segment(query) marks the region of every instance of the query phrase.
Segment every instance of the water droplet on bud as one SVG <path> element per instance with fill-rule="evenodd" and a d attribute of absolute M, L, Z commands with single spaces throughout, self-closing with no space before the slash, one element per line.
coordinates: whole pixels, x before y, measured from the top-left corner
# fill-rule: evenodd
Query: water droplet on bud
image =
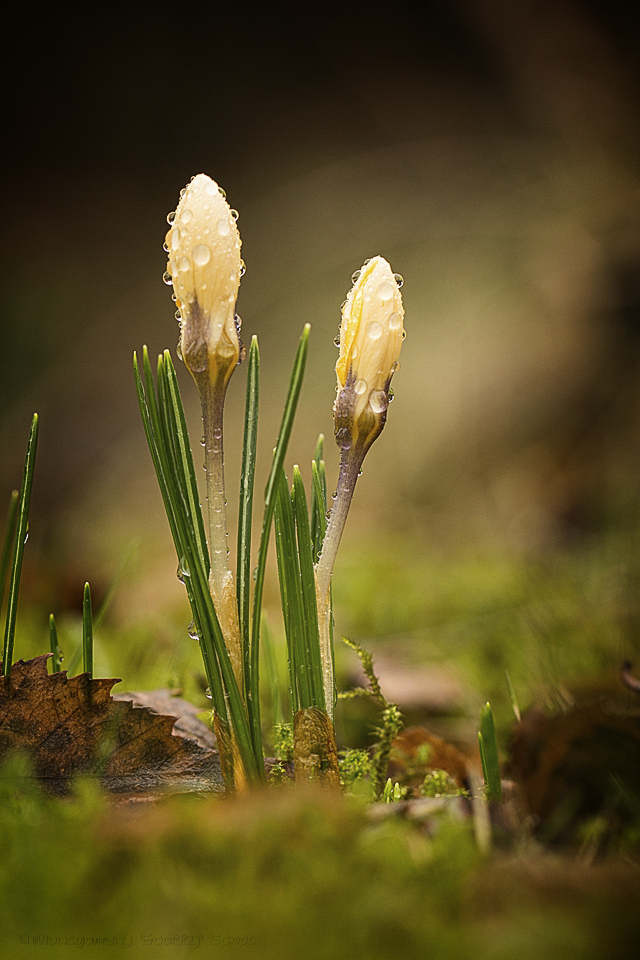
<path fill-rule="evenodd" d="M 211 249 L 205 244 L 198 244 L 193 250 L 192 256 L 195 264 L 201 267 L 205 266 L 211 258 Z"/>
<path fill-rule="evenodd" d="M 373 340 L 376 340 L 380 338 L 382 334 L 382 327 L 380 323 L 374 320 L 367 324 L 366 332 L 368 337 Z"/>

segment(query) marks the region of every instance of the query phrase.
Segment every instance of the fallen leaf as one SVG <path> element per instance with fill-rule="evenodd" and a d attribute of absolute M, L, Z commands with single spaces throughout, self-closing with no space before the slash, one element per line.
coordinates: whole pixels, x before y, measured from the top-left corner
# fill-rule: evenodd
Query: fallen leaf
<path fill-rule="evenodd" d="M 11 677 L 0 677 L 0 761 L 11 752 L 19 750 L 30 754 L 36 776 L 48 792 L 57 795 L 69 794 L 72 779 L 79 775 L 95 776 L 106 790 L 119 795 L 190 791 L 223 792 L 224 788 L 217 751 L 175 731 L 176 717 L 159 713 L 146 706 L 137 706 L 130 699 L 114 699 L 110 693 L 118 679 L 93 679 L 86 673 L 69 679 L 65 671 L 49 676 L 46 666 L 50 653 L 27 661 L 13 663 Z"/>
<path fill-rule="evenodd" d="M 524 714 L 513 735 L 508 773 L 517 781 L 520 795 L 528 813 L 556 841 L 572 840 L 581 823 L 598 816 L 605 817 L 615 827 L 633 814 L 621 800 L 619 784 L 633 797 L 640 798 L 640 718 L 636 713 L 613 710 L 605 702 L 592 702 L 571 707 L 563 712 L 549 714 L 538 708 L 532 708 Z"/>

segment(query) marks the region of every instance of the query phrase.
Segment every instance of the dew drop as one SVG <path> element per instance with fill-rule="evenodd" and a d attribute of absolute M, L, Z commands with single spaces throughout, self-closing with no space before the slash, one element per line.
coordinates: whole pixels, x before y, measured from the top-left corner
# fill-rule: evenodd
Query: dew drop
<path fill-rule="evenodd" d="M 168 244 L 166 239 L 164 240 L 162 249 L 163 247 L 164 252 L 168 253 L 170 249 L 169 244 Z"/>
<path fill-rule="evenodd" d="M 175 211 L 171 211 L 167 216 L 166 219 L 167 221 L 170 225 L 174 223 L 176 214 Z"/>
<path fill-rule="evenodd" d="M 201 267 L 205 266 L 211 258 L 211 249 L 205 244 L 198 244 L 193 250 L 192 256 L 195 264 Z"/>
<path fill-rule="evenodd" d="M 385 391 L 373 391 L 369 399 L 369 403 L 373 412 L 377 414 L 383 413 L 386 409 L 388 405 L 388 397 Z"/>
<path fill-rule="evenodd" d="M 177 345 L 176 352 L 178 357 L 180 361 L 184 362 L 184 359 L 182 349 L 181 341 L 179 341 Z"/>
<path fill-rule="evenodd" d="M 350 430 L 346 427 L 340 427 L 336 432 L 335 437 L 337 445 L 344 450 L 350 449 L 352 442 L 352 438 Z"/>
<path fill-rule="evenodd" d="M 400 314 L 396 312 L 392 312 L 389 317 L 388 321 L 389 329 L 393 331 L 396 331 L 400 329 L 402 325 L 402 318 Z"/>
<path fill-rule="evenodd" d="M 362 271 L 361 269 L 355 271 L 352 275 L 351 280 L 354 285 L 357 282 L 361 275 Z"/>
<path fill-rule="evenodd" d="M 214 438 L 219 439 L 222 437 L 222 430 L 219 426 L 214 429 Z"/>
<path fill-rule="evenodd" d="M 212 700 L 213 698 L 210 688 L 207 686 L 205 690 L 205 695 L 207 699 Z"/>
<path fill-rule="evenodd" d="M 358 356 L 359 350 L 357 344 L 354 344 L 351 350 L 351 356 L 352 360 L 356 358 Z"/>
<path fill-rule="evenodd" d="M 217 226 L 217 231 L 220 236 L 228 236 L 230 232 L 231 227 L 229 221 L 227 217 L 223 217 L 218 220 Z"/>
<path fill-rule="evenodd" d="M 219 190 L 218 185 L 213 180 L 209 179 L 205 186 L 205 193 L 211 196 L 215 196 L 219 192 L 224 196 L 223 191 Z"/>
<path fill-rule="evenodd" d="M 402 335 L 402 340 L 403 342 L 406 338 L 406 332 L 407 331 L 403 330 Z"/>
<path fill-rule="evenodd" d="M 367 335 L 370 339 L 375 340 L 379 339 L 382 334 L 382 327 L 379 322 L 374 320 L 368 324 L 366 329 Z"/>
<path fill-rule="evenodd" d="M 176 294 L 173 292 L 171 298 L 174 303 L 178 303 L 178 299 Z"/>
<path fill-rule="evenodd" d="M 191 267 L 191 262 L 189 258 L 185 256 L 183 256 L 178 263 L 178 267 L 181 272 L 188 272 Z"/>
<path fill-rule="evenodd" d="M 175 311 L 175 318 L 178 322 L 181 321 L 181 313 L 179 309 Z"/>
<path fill-rule="evenodd" d="M 199 341 L 192 341 L 186 349 L 183 346 L 183 352 L 185 355 L 185 362 L 191 372 L 200 373 L 207 369 L 209 357 L 207 345 L 205 341 L 201 340 Z"/>
<path fill-rule="evenodd" d="M 162 278 L 165 284 L 170 285 L 172 285 L 173 281 L 172 275 L 169 271 L 165 271 Z"/>
<path fill-rule="evenodd" d="M 181 241 L 180 235 L 178 230 L 174 230 L 172 233 L 171 242 L 171 249 L 175 252 L 179 246 Z"/>
<path fill-rule="evenodd" d="M 180 190 L 179 197 L 181 199 L 185 196 L 186 192 L 186 187 L 185 187 Z"/>
<path fill-rule="evenodd" d="M 245 274 L 246 270 L 246 266 L 244 260 L 240 260 L 240 269 L 239 276 L 241 277 Z"/>
<path fill-rule="evenodd" d="M 354 391 L 357 395 L 361 395 L 365 393 L 367 389 L 367 384 L 364 379 L 360 379 L 356 381 L 354 387 Z"/>
<path fill-rule="evenodd" d="M 205 437 L 203 436 L 202 435 L 200 442 L 201 446 L 204 447 L 206 443 Z"/>
<path fill-rule="evenodd" d="M 340 347 L 340 335 L 338 334 L 334 339 L 334 346 L 338 348 Z"/>
<path fill-rule="evenodd" d="M 388 395 L 388 401 L 389 405 L 394 399 L 394 395 L 395 397 L 393 390 L 390 389 Z"/>
<path fill-rule="evenodd" d="M 230 214 L 233 220 L 237 222 L 239 218 L 239 214 L 237 210 L 234 209 L 230 209 Z"/>
<path fill-rule="evenodd" d="M 334 502 L 337 498 L 337 490 L 332 493 L 331 497 Z"/>
<path fill-rule="evenodd" d="M 381 300 L 385 301 L 389 300 L 393 297 L 394 289 L 391 283 L 386 280 L 384 280 L 379 283 L 377 290 L 377 293 Z"/>
<path fill-rule="evenodd" d="M 399 361 L 396 361 L 392 364 L 391 369 L 391 373 L 393 374 L 397 372 L 400 368 L 400 366 L 401 366 Z"/>
<path fill-rule="evenodd" d="M 196 626 L 195 621 L 192 619 L 188 626 L 187 631 L 190 638 L 194 640 L 199 640 L 200 638 Z"/>
<path fill-rule="evenodd" d="M 227 195 L 225 190 L 222 188 L 216 185 L 217 187 L 218 192 L 219 192 L 223 199 L 226 199 Z"/>
<path fill-rule="evenodd" d="M 256 582 L 257 580 L 258 572 L 258 568 L 259 567 L 255 566 L 252 572 L 252 579 Z"/>
<path fill-rule="evenodd" d="M 60 652 L 59 650 L 57 660 L 58 658 L 58 663 L 60 663 L 64 662 L 64 656 L 61 650 Z"/>
<path fill-rule="evenodd" d="M 404 278 L 399 274 L 394 274 L 394 279 L 398 288 L 402 287 L 404 282 Z"/>
<path fill-rule="evenodd" d="M 185 208 L 180 217 L 180 222 L 186 225 L 191 221 L 193 216 L 192 212 L 189 208 Z"/>

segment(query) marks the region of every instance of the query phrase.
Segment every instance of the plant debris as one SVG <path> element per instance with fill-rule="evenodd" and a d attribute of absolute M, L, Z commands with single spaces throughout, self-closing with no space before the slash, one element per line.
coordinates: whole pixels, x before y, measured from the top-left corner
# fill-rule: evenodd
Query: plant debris
<path fill-rule="evenodd" d="M 34 775 L 49 794 L 64 796 L 71 792 L 73 779 L 81 775 L 96 778 L 104 789 L 114 794 L 150 799 L 168 792 L 224 792 L 218 752 L 194 737 L 190 726 L 188 736 L 176 727 L 177 718 L 154 710 L 153 700 L 140 707 L 132 699 L 112 698 L 111 691 L 118 679 L 92 679 L 86 672 L 70 679 L 64 671 L 49 676 L 46 666 L 50 653 L 27 661 L 21 660 L 13 664 L 11 676 L 0 678 L 0 761 L 15 751 L 27 752 L 33 765 Z"/>

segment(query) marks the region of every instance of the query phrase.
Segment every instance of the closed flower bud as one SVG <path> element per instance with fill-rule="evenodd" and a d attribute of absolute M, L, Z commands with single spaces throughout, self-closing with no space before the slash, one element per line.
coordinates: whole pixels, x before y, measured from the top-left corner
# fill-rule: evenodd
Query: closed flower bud
<path fill-rule="evenodd" d="M 234 215 L 216 183 L 204 174 L 200 174 L 182 191 L 180 201 L 174 215 L 169 216 L 171 227 L 164 240 L 169 259 L 165 281 L 172 282 L 180 317 L 181 332 L 179 350 L 187 367 L 197 381 L 206 373 L 212 385 L 220 379 L 225 386 L 243 353 L 239 334 L 240 321 L 234 313 L 243 266 L 240 254 L 241 242 Z"/>
<path fill-rule="evenodd" d="M 382 257 L 375 257 L 367 262 L 356 276 L 354 284 L 343 307 L 340 337 L 340 354 L 336 367 L 338 386 L 334 411 L 336 442 L 344 451 L 354 446 L 367 450 L 383 429 L 390 397 L 390 384 L 393 374 L 399 367 L 398 359 L 404 334 L 403 325 L 404 311 L 399 286 L 402 281 L 392 273 L 390 266 Z"/>

